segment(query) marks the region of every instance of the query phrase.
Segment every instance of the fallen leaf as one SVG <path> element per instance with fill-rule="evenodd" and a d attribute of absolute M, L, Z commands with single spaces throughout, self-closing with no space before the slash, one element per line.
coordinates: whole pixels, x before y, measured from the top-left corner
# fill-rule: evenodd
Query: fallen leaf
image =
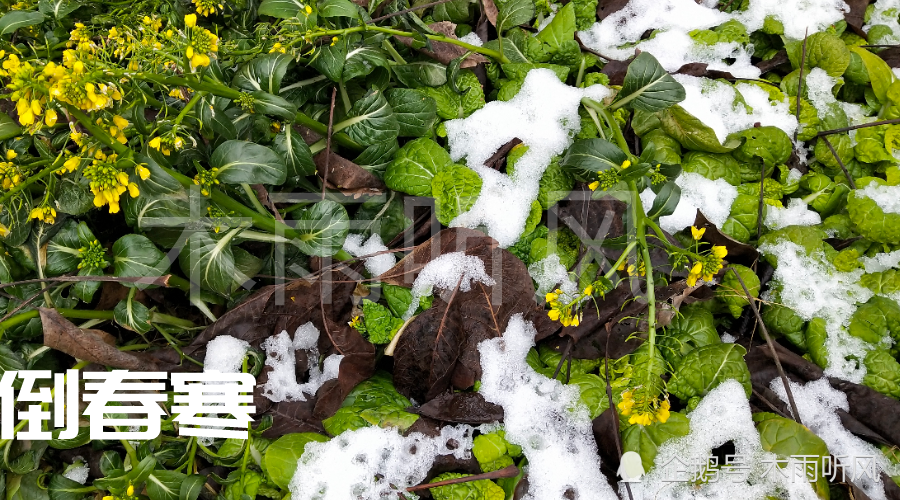
<path fill-rule="evenodd" d="M 783 64 L 789 63 L 789 58 L 785 49 L 777 52 L 774 56 L 768 59 L 757 62 L 755 65 L 762 73 L 768 72 Z"/>
<path fill-rule="evenodd" d="M 482 0 L 483 10 L 485 15 L 492 25 L 496 27 L 499 11 L 496 5 L 493 0 Z"/>
<path fill-rule="evenodd" d="M 844 0 L 849 7 L 849 10 L 845 12 L 844 17 L 845 20 L 854 33 L 866 39 L 867 35 L 863 29 L 865 14 L 866 9 L 870 2 L 870 0 Z"/>
<path fill-rule="evenodd" d="M 514 138 L 498 149 L 484 164 L 487 167 L 503 172 L 505 172 L 506 162 L 506 158 L 510 151 L 516 146 L 523 143 L 520 139 Z"/>
<path fill-rule="evenodd" d="M 675 73 L 688 75 L 698 77 L 705 77 L 715 79 L 721 78 L 723 79 L 734 80 L 735 78 L 731 73 L 717 70 L 709 70 L 707 63 L 689 63 L 680 67 Z"/>
<path fill-rule="evenodd" d="M 597 8 L 597 19 L 601 21 L 610 15 L 624 8 L 629 2 L 629 0 L 599 0 Z"/>
<path fill-rule="evenodd" d="M 44 308 L 38 308 L 42 324 L 43 331 L 44 345 L 65 353 L 77 359 L 115 368 L 139 371 L 153 371 L 159 368 L 155 362 L 148 357 L 120 351 L 115 347 L 115 343 L 109 344 L 109 334 L 96 330 L 78 328 L 54 309 Z"/>
<path fill-rule="evenodd" d="M 381 194 L 386 188 L 385 184 L 372 173 L 356 164 L 332 152 L 327 156 L 324 150 L 313 157 L 319 176 L 326 180 L 326 185 L 331 188 L 339 190 L 346 194 Z M 325 171 L 326 165 L 326 158 L 330 158 L 327 172 Z"/>
<path fill-rule="evenodd" d="M 409 410 L 421 415 L 445 422 L 473 424 L 490 423 L 497 421 L 502 421 L 504 416 L 502 407 L 486 401 L 480 393 L 474 392 L 445 392 L 417 408 Z"/>
<path fill-rule="evenodd" d="M 418 49 L 419 52 L 444 64 L 448 64 L 453 60 L 465 54 L 469 51 L 463 47 L 445 42 L 430 41 L 432 51 L 426 48 Z M 458 39 L 455 34 L 456 24 L 448 21 L 442 21 L 436 23 L 428 24 L 429 28 L 440 34 L 454 39 Z M 470 68 L 474 67 L 480 63 L 487 63 L 490 61 L 480 54 L 474 53 L 470 55 L 461 63 L 460 68 Z M 413 44 L 413 39 L 409 37 L 395 36 L 394 38 L 409 47 Z"/>

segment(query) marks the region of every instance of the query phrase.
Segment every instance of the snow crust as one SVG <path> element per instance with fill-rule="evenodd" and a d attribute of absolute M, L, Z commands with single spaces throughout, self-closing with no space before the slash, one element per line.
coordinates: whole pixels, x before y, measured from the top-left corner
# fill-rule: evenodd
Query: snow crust
<path fill-rule="evenodd" d="M 857 383 L 861 382 L 866 372 L 865 365 L 845 358 L 852 356 L 862 360 L 872 346 L 860 339 L 849 335 L 846 328 L 858 303 L 863 303 L 873 296 L 873 292 L 858 283 L 864 271 L 860 269 L 849 272 L 838 271 L 820 251 L 808 256 L 802 246 L 790 241 L 782 240 L 777 243 L 761 245 L 759 249 L 762 254 L 777 256 L 778 265 L 773 276 L 773 286 L 782 288 L 780 295 L 781 303 L 793 310 L 804 320 L 810 320 L 817 317 L 825 320 L 827 336 L 825 346 L 828 353 L 828 366 L 825 370 L 826 375 L 834 376 Z M 762 300 L 770 300 L 771 296 L 766 292 Z"/>
<path fill-rule="evenodd" d="M 771 230 L 776 230 L 791 225 L 799 225 L 806 226 L 815 225 L 821 223 L 821 216 L 816 212 L 809 209 L 807 204 L 802 199 L 796 198 L 791 198 L 788 202 L 788 207 L 766 206 L 766 214 L 764 220 L 764 225 Z"/>
<path fill-rule="evenodd" d="M 207 345 L 207 352 L 204 361 L 204 372 L 217 371 L 221 373 L 240 373 L 242 362 L 250 346 L 249 342 L 227 335 L 220 335 L 209 341 Z"/>
<path fill-rule="evenodd" d="M 737 189 L 726 181 L 722 179 L 711 180 L 699 174 L 690 172 L 684 172 L 674 181 L 681 189 L 681 197 L 675 211 L 671 215 L 660 217 L 659 222 L 662 229 L 670 233 L 674 233 L 692 225 L 695 221 L 698 208 L 710 221 L 720 228 L 730 214 L 731 207 L 738 194 Z M 648 188 L 639 195 L 645 212 L 650 209 L 656 195 Z"/>
<path fill-rule="evenodd" d="M 612 92 L 599 84 L 584 89 L 571 87 L 563 83 L 549 69 L 533 69 L 528 73 L 518 94 L 509 101 L 492 101 L 466 118 L 445 121 L 450 156 L 455 162 L 465 158 L 466 165 L 480 175 L 483 183 L 480 195 L 471 209 L 455 218 L 449 226 L 475 228 L 483 225 L 489 234 L 504 248 L 514 244 L 523 232 L 532 204 L 537 198 L 540 179 L 554 156 L 563 154 L 580 128 L 579 105 L 584 96 L 600 101 Z M 486 162 L 501 146 L 517 137 L 530 149 L 517 161 L 514 174 L 510 176 L 484 166 Z"/>
<path fill-rule="evenodd" d="M 286 330 L 265 340 L 261 346 L 266 351 L 266 365 L 272 367 L 266 383 L 263 387 L 263 395 L 272 401 L 306 401 L 306 395 L 315 395 L 316 391 L 327 381 L 337 377 L 342 355 L 332 354 L 325 358 L 322 369 L 319 368 L 319 353 L 316 345 L 320 332 L 312 323 L 309 322 L 297 328 L 292 340 Z M 296 372 L 296 354 L 298 350 L 306 351 L 309 361 L 308 382 L 298 384 Z"/>
<path fill-rule="evenodd" d="M 871 500 L 887 500 L 880 474 L 881 470 L 893 476 L 900 474 L 900 466 L 892 465 L 878 448 L 853 434 L 843 426 L 837 413 L 838 409 L 849 411 L 849 406 L 846 394 L 833 388 L 825 377 L 805 384 L 790 382 L 791 391 L 803 424 L 826 443 L 829 451 L 834 457 L 848 457 L 840 460 L 847 467 L 846 472 L 849 479 L 862 489 Z M 786 392 L 782 380 L 775 378 L 770 383 L 770 387 L 783 401 L 787 402 Z M 875 474 L 864 474 L 868 460 L 861 457 L 873 457 Z"/>
<path fill-rule="evenodd" d="M 421 297 L 431 295 L 434 287 L 452 291 L 459 283 L 459 291 L 464 292 L 471 290 L 473 282 L 479 282 L 492 287 L 496 282 L 486 273 L 483 260 L 477 256 L 467 255 L 463 252 L 453 252 L 443 254 L 434 259 L 424 266 L 415 280 L 412 287 L 412 301 L 403 318 L 408 320 L 418 308 Z"/>
<path fill-rule="evenodd" d="M 432 438 L 416 432 L 404 437 L 395 428 L 366 427 L 344 432 L 327 442 L 313 442 L 307 443 L 289 487 L 292 498 L 299 500 L 345 500 L 349 499 L 374 500 L 389 498 L 405 498 L 406 488 L 423 482 L 437 457 L 443 455 L 452 455 L 460 459 L 470 458 L 473 428 L 467 425 L 443 426 L 440 436 Z"/>
<path fill-rule="evenodd" d="M 346 238 L 343 247 L 343 249 L 353 256 L 358 257 L 374 254 L 380 252 L 385 252 L 389 250 L 384 244 L 380 235 L 374 233 L 364 242 L 364 236 L 360 234 L 349 234 Z M 396 261 L 396 257 L 391 253 L 384 253 L 376 256 L 369 257 L 365 259 L 365 267 L 369 274 L 374 277 L 382 274 L 395 265 Z"/>
<path fill-rule="evenodd" d="M 886 213 L 891 213 L 900 214 L 900 186 L 878 185 L 875 183 L 871 183 L 861 189 L 857 190 L 857 194 L 871 199 Z"/>
<path fill-rule="evenodd" d="M 600 462 L 587 408 L 581 403 L 579 389 L 536 373 L 525 361 L 529 349 L 534 346 L 535 328 L 519 314 L 512 317 L 503 336 L 481 342 L 479 348 L 483 373 L 480 391 L 486 400 L 504 407 L 506 439 L 520 446 L 528 460 L 529 489 L 524 498 L 528 500 L 547 500 L 569 498 L 600 500 L 613 500 L 617 499 L 600 470 Z M 564 496 L 568 490 L 572 496 Z"/>

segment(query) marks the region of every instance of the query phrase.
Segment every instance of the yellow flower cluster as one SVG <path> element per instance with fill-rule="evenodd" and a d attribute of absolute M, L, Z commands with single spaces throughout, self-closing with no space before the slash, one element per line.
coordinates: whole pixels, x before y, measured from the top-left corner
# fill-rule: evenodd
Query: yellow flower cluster
<path fill-rule="evenodd" d="M 56 212 L 54 208 L 46 204 L 41 205 L 32 209 L 30 213 L 29 218 L 33 219 L 37 219 L 46 223 L 47 224 L 53 224 L 56 216 Z"/>
<path fill-rule="evenodd" d="M 95 123 L 102 128 L 106 128 L 111 136 L 112 137 L 122 144 L 127 144 L 127 139 L 123 131 L 131 124 L 126 119 L 119 115 L 114 115 L 112 119 L 112 124 L 105 123 L 101 118 L 98 118 Z"/>
<path fill-rule="evenodd" d="M 224 5 L 216 0 L 193 0 L 193 3 L 196 7 L 196 12 L 207 18 L 210 14 L 216 14 L 216 7 L 220 10 L 224 10 Z"/>
<path fill-rule="evenodd" d="M 77 51 L 91 54 L 96 51 L 97 46 L 92 42 L 92 35 L 83 23 L 75 23 L 75 28 L 70 33 L 70 38 L 65 45 L 69 48 L 74 47 Z"/>
<path fill-rule="evenodd" d="M 194 184 L 200 186 L 201 192 L 204 196 L 209 196 L 214 185 L 220 184 L 220 181 L 216 178 L 219 169 L 214 167 L 207 171 L 201 170 L 193 179 Z"/>
<path fill-rule="evenodd" d="M 602 189 L 607 190 L 614 186 L 614 185 L 620 181 L 619 175 L 619 171 L 626 169 L 631 166 L 631 161 L 626 159 L 620 166 L 619 169 L 611 168 L 597 173 L 598 177 L 598 180 L 591 183 L 587 186 L 593 191 L 602 187 Z"/>
<path fill-rule="evenodd" d="M 94 81 L 94 77 L 85 71 L 85 66 L 74 51 L 68 50 L 63 53 L 63 66 L 58 66 L 51 62 L 45 66 L 43 73 L 49 76 L 50 88 L 49 93 L 50 97 L 72 105 L 86 111 L 95 111 L 109 107 L 116 101 L 122 99 L 122 94 L 114 84 Z"/>
<path fill-rule="evenodd" d="M 657 398 L 653 398 L 648 401 L 636 400 L 633 391 L 626 391 L 622 393 L 622 400 L 617 406 L 621 411 L 623 416 L 630 416 L 629 423 L 645 426 L 649 425 L 656 421 L 663 423 L 667 421 L 670 415 L 670 403 L 666 398 L 661 401 Z"/>
<path fill-rule="evenodd" d="M 0 186 L 7 191 L 20 184 L 23 178 L 23 174 L 16 165 L 10 162 L 0 162 Z"/>
<path fill-rule="evenodd" d="M 173 150 L 181 149 L 184 145 L 184 139 L 177 135 L 169 133 L 162 136 L 158 136 L 151 139 L 148 143 L 150 147 L 159 151 L 166 156 L 169 156 Z"/>
<path fill-rule="evenodd" d="M 285 47 L 280 43 L 276 42 L 269 51 L 269 53 L 282 53 L 282 54 L 286 53 L 286 47 Z"/>
<path fill-rule="evenodd" d="M 208 66 L 211 60 L 209 54 L 218 51 L 218 37 L 209 31 L 196 25 L 197 17 L 195 14 L 189 14 L 185 16 L 185 21 L 187 40 L 187 44 L 185 48 L 185 54 L 190 61 L 192 68 Z"/>
<path fill-rule="evenodd" d="M 620 264 L 617 270 L 622 271 L 626 271 L 629 276 L 646 276 L 646 268 L 645 264 L 642 259 L 636 267 L 634 264 L 626 264 L 625 260 Z"/>
<path fill-rule="evenodd" d="M 118 158 L 116 154 L 107 156 L 99 151 L 95 154 L 95 158 L 89 166 L 85 168 L 83 175 L 90 180 L 90 188 L 95 197 L 94 204 L 97 208 L 108 204 L 110 213 L 118 213 L 120 209 L 119 203 L 120 195 L 127 191 L 132 198 L 139 196 L 139 189 L 136 183 L 130 182 L 128 174 L 118 169 L 117 164 Z M 143 179 L 149 176 L 149 171 L 143 166 L 143 171 L 136 170 Z"/>
<path fill-rule="evenodd" d="M 686 280 L 687 286 L 695 286 L 699 278 L 705 281 L 711 281 L 715 275 L 723 268 L 723 260 L 727 255 L 727 247 L 721 246 L 713 245 L 708 255 L 703 255 L 694 263 Z"/>

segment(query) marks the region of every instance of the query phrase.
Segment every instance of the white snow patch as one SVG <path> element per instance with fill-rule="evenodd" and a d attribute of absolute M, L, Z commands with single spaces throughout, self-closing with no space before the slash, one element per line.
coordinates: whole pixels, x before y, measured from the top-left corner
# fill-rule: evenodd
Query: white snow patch
<path fill-rule="evenodd" d="M 204 372 L 217 371 L 221 373 L 240 373 L 242 362 L 250 345 L 248 342 L 228 335 L 220 335 L 209 341 L 207 345 L 206 357 L 204 359 Z"/>
<path fill-rule="evenodd" d="M 727 71 L 740 78 L 758 78 L 761 72 L 750 63 L 750 52 L 736 43 L 718 43 L 711 46 L 693 41 L 688 34 L 693 30 L 710 29 L 735 19 L 745 25 L 748 33 L 761 29 L 767 16 L 771 16 L 783 23 L 786 36 L 796 40 L 824 29 L 843 18 L 843 12 L 850 10 L 843 0 L 799 0 L 788 2 L 781 0 L 751 0 L 746 10 L 729 14 L 716 10 L 714 1 L 706 1 L 699 4 L 691 0 L 631 0 L 626 6 L 579 34 L 584 44 L 590 48 L 617 60 L 625 60 L 634 55 L 636 48 L 655 56 L 666 70 L 675 71 L 685 64 L 693 62 L 707 63 L 709 69 Z M 653 38 L 641 41 L 642 35 L 649 30 L 657 30 Z M 725 61 L 730 58 L 734 59 L 733 64 Z"/>
<path fill-rule="evenodd" d="M 316 345 L 320 332 L 312 323 L 309 322 L 297 328 L 292 340 L 286 330 L 265 340 L 261 346 L 266 351 L 266 365 L 272 367 L 262 393 L 272 401 L 306 401 L 306 394 L 313 395 L 327 381 L 337 377 L 343 355 L 331 354 L 324 360 L 322 369 L 319 368 L 319 353 Z M 307 350 L 309 369 L 309 377 L 306 383 L 298 383 L 296 373 L 296 360 L 295 353 L 299 350 Z"/>
<path fill-rule="evenodd" d="M 75 463 L 83 460 L 83 457 L 77 456 L 73 461 L 73 466 L 70 467 L 64 472 L 63 477 L 74 481 L 84 485 L 88 479 L 90 468 L 85 462 Z"/>
<path fill-rule="evenodd" d="M 635 500 L 665 499 L 670 500 L 730 499 L 763 500 L 769 495 L 781 497 L 775 493 L 779 490 L 787 490 L 792 500 L 813 500 L 818 498 L 809 483 L 798 481 L 793 483 L 781 474 L 769 472 L 766 462 L 770 464 L 776 459 L 775 455 L 762 449 L 759 435 L 753 422 L 749 405 L 743 386 L 735 380 L 727 380 L 706 395 L 688 416 L 690 420 L 690 431 L 688 435 L 666 441 L 660 446 L 652 469 L 642 478 L 640 483 L 630 483 Z M 696 485 L 688 481 L 672 482 L 686 474 L 677 475 L 678 470 L 689 470 L 697 464 L 706 464 L 712 450 L 730 441 L 735 445 L 735 455 L 742 457 L 748 469 L 741 475 L 727 476 L 720 471 L 718 480 Z M 624 484 L 620 482 L 620 497 L 628 498 Z"/>
<path fill-rule="evenodd" d="M 613 500 L 617 498 L 600 471 L 600 462 L 587 408 L 581 403 L 578 389 L 537 373 L 524 361 L 529 350 L 534 344 L 535 328 L 519 314 L 512 317 L 503 336 L 481 342 L 478 347 L 483 371 L 480 392 L 487 401 L 500 405 L 504 408 L 506 440 L 520 446 L 528 460 L 529 489 L 524 499 L 529 500 L 545 500 L 562 499 L 567 490 L 573 490 L 575 498 L 598 500 Z"/>
<path fill-rule="evenodd" d="M 886 213 L 891 213 L 900 214 L 900 186 L 878 185 L 874 182 L 857 191 L 857 195 L 861 195 L 871 199 Z"/>
<path fill-rule="evenodd" d="M 869 22 L 863 26 L 863 30 L 868 33 L 872 26 L 877 25 L 883 25 L 887 26 L 892 30 L 892 34 L 877 40 L 878 44 L 895 44 L 900 43 L 900 23 L 898 23 L 898 13 L 900 13 L 900 0 L 878 0 L 872 4 L 875 6 L 869 18 Z"/>
<path fill-rule="evenodd" d="M 847 360 L 848 355 L 862 360 L 872 346 L 859 338 L 851 336 L 846 330 L 857 303 L 863 303 L 873 296 L 872 291 L 858 284 L 863 271 L 859 269 L 849 272 L 838 271 L 820 251 L 808 256 L 804 248 L 790 241 L 782 240 L 775 244 L 763 244 L 758 250 L 764 254 L 777 256 L 778 264 L 773 277 L 773 286 L 782 288 L 780 295 L 782 304 L 788 307 L 805 320 L 810 320 L 816 317 L 825 319 L 827 336 L 825 346 L 828 353 L 828 365 L 825 371 L 826 375 L 834 376 L 857 383 L 861 382 L 866 372 L 865 366 L 853 360 Z M 771 300 L 767 292 L 762 299 Z"/>
<path fill-rule="evenodd" d="M 554 156 L 563 154 L 580 128 L 579 105 L 584 96 L 600 101 L 611 93 L 605 86 L 597 85 L 582 89 L 565 85 L 549 69 L 533 69 L 528 74 L 519 93 L 509 101 L 493 101 L 464 119 L 456 119 L 445 122 L 450 153 L 454 162 L 466 157 L 466 165 L 480 175 L 483 183 L 480 195 L 471 209 L 455 218 L 450 225 L 474 228 L 485 225 L 488 233 L 504 248 L 514 244 L 523 232 L 532 204 L 537 198 L 540 179 Z M 514 138 L 519 138 L 530 149 L 517 161 L 514 174 L 510 176 L 484 166 L 485 162 L 502 146 Z"/>
<path fill-rule="evenodd" d="M 460 459 L 470 458 L 473 428 L 467 425 L 443 426 L 440 436 L 432 438 L 416 432 L 404 437 L 393 428 L 368 427 L 344 432 L 327 442 L 311 442 L 307 444 L 289 486 L 291 497 L 300 500 L 345 500 L 349 499 L 372 500 L 407 497 L 406 488 L 424 481 L 436 457 L 443 455 L 452 455 Z"/>
<path fill-rule="evenodd" d="M 731 207 L 738 194 L 736 188 L 723 179 L 710 180 L 697 173 L 684 172 L 674 181 L 681 189 L 681 198 L 673 214 L 659 218 L 661 228 L 667 232 L 674 233 L 692 225 L 695 221 L 698 208 L 706 217 L 719 228 L 727 219 L 730 214 Z M 641 193 L 641 201 L 645 211 L 649 210 L 656 195 L 649 188 Z"/>
<path fill-rule="evenodd" d="M 821 223 L 821 216 L 816 212 L 809 209 L 807 203 L 798 198 L 791 198 L 788 202 L 788 207 L 766 206 L 766 214 L 764 220 L 764 225 L 771 230 L 776 230 L 791 225 L 811 226 Z"/>
<path fill-rule="evenodd" d="M 435 286 L 442 289 L 452 291 L 459 285 L 459 291 L 464 292 L 471 290 L 472 282 L 479 282 L 489 286 L 495 285 L 495 281 L 486 273 L 483 260 L 476 256 L 467 255 L 463 252 L 453 252 L 440 255 L 424 266 L 414 281 L 412 288 L 412 302 L 402 318 L 407 319 L 411 317 L 418 307 L 421 297 L 431 295 Z"/>
<path fill-rule="evenodd" d="M 578 291 L 578 285 L 571 277 L 566 267 L 561 264 L 558 254 L 552 254 L 540 261 L 532 263 L 528 268 L 529 273 L 538 286 L 536 293 L 541 296 L 554 289 L 558 285 L 564 295 L 571 298 L 563 302 L 571 301 Z"/>
<path fill-rule="evenodd" d="M 481 47 L 483 43 L 479 36 L 473 31 L 459 38 L 459 42 L 460 41 L 476 46 Z"/>
<path fill-rule="evenodd" d="M 374 233 L 363 244 L 363 235 L 359 234 L 349 234 L 344 242 L 343 249 L 355 257 L 375 254 L 379 252 L 386 252 L 389 250 L 384 244 L 380 235 Z M 395 265 L 396 259 L 392 253 L 383 253 L 365 259 L 365 267 L 372 277 L 379 276 Z"/>
<path fill-rule="evenodd" d="M 865 266 L 866 273 L 871 273 L 882 272 L 900 266 L 900 250 L 888 253 L 879 253 L 872 257 L 868 257 L 864 256 L 859 259 L 861 263 Z"/>
<path fill-rule="evenodd" d="M 838 82 L 837 78 L 829 76 L 823 69 L 817 67 L 810 70 L 808 75 L 805 76 L 805 86 L 807 93 L 807 98 L 816 110 L 819 117 L 824 118 L 833 113 L 833 108 L 838 102 L 833 93 L 833 88 Z"/>
<path fill-rule="evenodd" d="M 849 411 L 849 406 L 846 394 L 833 388 L 825 377 L 802 385 L 791 381 L 791 391 L 803 424 L 826 443 L 830 453 L 844 464 L 847 476 L 873 500 L 887 500 L 879 472 L 883 471 L 894 476 L 900 474 L 900 466 L 891 464 L 878 448 L 854 435 L 843 426 L 837 413 L 838 409 Z M 781 379 L 773 379 L 770 383 L 770 387 L 783 401 L 787 402 L 786 392 Z M 867 466 L 875 465 L 868 470 L 875 474 L 866 474 Z"/>
<path fill-rule="evenodd" d="M 721 335 L 721 339 L 723 343 L 735 343 L 737 339 L 737 338 L 729 333 L 726 332 Z"/>
<path fill-rule="evenodd" d="M 725 83 L 705 78 L 678 74 L 672 76 L 685 87 L 686 97 L 679 105 L 714 131 L 720 142 L 724 142 L 729 134 L 752 128 L 757 123 L 763 126 L 775 126 L 791 136 L 797 128 L 798 124 L 795 116 L 790 112 L 788 101 L 774 102 L 769 100 L 769 94 L 763 89 L 753 84 L 741 83 L 734 87 Z M 738 91 L 751 110 L 738 101 Z"/>

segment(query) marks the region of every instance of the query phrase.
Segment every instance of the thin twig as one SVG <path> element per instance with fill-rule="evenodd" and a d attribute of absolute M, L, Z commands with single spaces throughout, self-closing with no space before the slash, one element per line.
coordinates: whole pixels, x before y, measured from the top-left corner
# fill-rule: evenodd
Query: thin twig
<path fill-rule="evenodd" d="M 794 418 L 797 422 L 802 424 L 802 420 L 793 396 L 788 379 L 782 366 L 773 342 L 771 338 L 755 303 L 755 299 L 751 294 L 744 281 L 737 271 L 732 266 L 727 268 L 735 275 L 742 287 L 749 303 L 760 327 L 760 330 L 772 354 L 776 367 L 785 389 Z"/>
<path fill-rule="evenodd" d="M 0 319 L 0 323 L 7 320 L 14 315 L 19 311 L 27 306 L 39 297 L 43 295 L 45 289 L 41 289 L 41 290 L 24 301 L 15 308 L 9 312 Z"/>
<path fill-rule="evenodd" d="M 169 287 L 168 280 L 172 276 L 168 274 L 158 277 L 126 277 L 104 276 L 63 276 L 47 278 L 25 280 L 7 283 L 0 283 L 0 289 L 15 286 L 29 284 L 51 282 L 83 282 L 88 281 L 111 282 L 120 282 Z"/>
<path fill-rule="evenodd" d="M 421 10 L 442 4 L 447 3 L 454 0 L 440 0 L 438 1 L 424 4 L 399 11 L 381 16 L 370 20 L 366 24 L 371 24 L 390 18 L 406 14 L 414 11 Z"/>
<path fill-rule="evenodd" d="M 835 129 L 818 132 L 816 136 L 820 137 L 847 132 L 854 130 L 877 126 L 895 124 L 900 124 L 900 118 L 896 119 L 884 120 L 851 126 Z"/>
<path fill-rule="evenodd" d="M 803 83 L 803 70 L 805 63 L 807 38 L 808 36 L 808 29 L 807 29 L 803 40 L 800 65 L 799 69 L 798 88 L 796 99 L 795 114 L 798 124 L 798 125 L 794 132 L 793 137 L 794 142 L 796 142 L 799 130 L 801 125 L 800 118 Z"/>
<path fill-rule="evenodd" d="M 422 484 L 406 488 L 406 492 L 413 492 L 443 486 L 463 483 L 480 480 L 491 480 L 495 479 L 516 477 L 519 473 L 519 469 L 514 464 L 501 469 L 490 472 L 435 482 Z"/>
<path fill-rule="evenodd" d="M 763 223 L 764 199 L 764 191 L 765 169 L 765 163 L 761 162 L 760 192 L 758 206 L 757 236 L 757 242 L 761 236 L 761 230 Z"/>
<path fill-rule="evenodd" d="M 562 352 L 560 360 L 551 378 L 555 380 L 557 376 L 561 370 L 561 368 L 568 357 L 573 344 L 574 343 L 571 338 L 567 338 L 567 342 L 566 346 Z"/>
<path fill-rule="evenodd" d="M 614 61 L 615 59 L 604 55 L 588 47 L 582 42 L 577 33 L 574 36 L 574 38 L 578 43 L 582 51 L 587 52 L 603 59 L 607 61 Z"/>
<path fill-rule="evenodd" d="M 819 138 L 824 141 L 826 145 L 829 149 L 840 166 L 852 189 L 856 190 L 856 186 L 854 181 L 843 162 L 834 148 L 830 142 L 827 137 L 823 136 Z"/>
<path fill-rule="evenodd" d="M 326 194 L 327 186 L 328 169 L 330 168 L 331 150 L 331 143 L 333 132 L 333 121 L 337 88 L 336 86 L 332 88 L 332 92 L 330 104 L 328 125 L 327 129 L 326 142 L 325 159 L 323 172 L 322 199 L 324 202 Z"/>
<path fill-rule="evenodd" d="M 773 411 L 782 417 L 790 419 L 790 416 L 785 414 L 776 406 L 769 400 L 756 390 L 752 388 L 752 394 L 756 396 L 759 399 L 765 404 Z"/>

